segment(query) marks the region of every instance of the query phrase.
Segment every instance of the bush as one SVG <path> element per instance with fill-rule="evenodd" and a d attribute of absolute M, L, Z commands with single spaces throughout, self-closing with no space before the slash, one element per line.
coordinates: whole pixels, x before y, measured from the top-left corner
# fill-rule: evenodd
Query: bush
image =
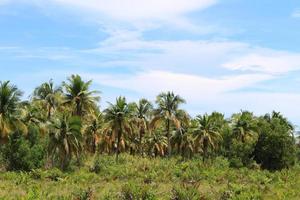
<path fill-rule="evenodd" d="M 254 160 L 253 159 L 253 153 L 255 149 L 256 140 L 251 140 L 244 142 L 234 139 L 232 141 L 231 152 L 229 158 L 231 168 L 232 167 L 238 168 L 243 167 L 247 167 L 251 166 Z"/>
<path fill-rule="evenodd" d="M 242 161 L 241 158 L 237 157 L 232 157 L 234 158 L 230 158 L 229 163 L 230 161 L 230 167 L 236 168 L 240 168 L 244 166 Z"/>
<path fill-rule="evenodd" d="M 283 116 L 273 113 L 272 117 L 267 115 L 260 120 L 259 129 L 260 134 L 257 143 L 255 147 L 254 155 L 254 159 L 260 164 L 262 168 L 270 170 L 280 170 L 291 166 L 295 163 L 296 153 L 296 149 L 295 140 L 292 134 L 293 128 L 289 123 Z"/>
<path fill-rule="evenodd" d="M 93 173 L 99 174 L 101 169 L 101 162 L 99 158 L 96 158 L 94 162 L 93 166 L 90 167 L 90 172 L 95 172 Z"/>
<path fill-rule="evenodd" d="M 121 191 L 120 198 L 122 200 L 155 200 L 156 198 L 155 196 L 149 188 L 150 187 L 144 186 L 139 186 L 133 183 L 129 183 L 123 186 Z"/>
<path fill-rule="evenodd" d="M 29 142 L 18 132 L 14 132 L 14 133 L 10 135 L 8 144 L 7 145 L 5 151 L 5 157 L 7 161 L 8 166 L 7 166 L 9 170 L 25 171 L 29 171 L 32 169 L 40 168 L 43 164 L 44 158 L 44 150 L 42 146 L 38 145 L 33 145 L 31 148 Z"/>
<path fill-rule="evenodd" d="M 89 200 L 93 199 L 93 192 L 91 188 L 87 188 L 87 189 L 82 190 L 75 194 L 75 198 L 73 199 L 78 200 Z"/>
<path fill-rule="evenodd" d="M 260 135 L 259 139 L 254 152 L 256 161 L 261 164 L 262 168 L 270 170 L 278 170 L 292 166 L 295 162 L 296 150 L 294 142 L 294 140 L 291 136 L 278 132 L 274 132 L 272 133 L 264 133 Z"/>
<path fill-rule="evenodd" d="M 198 200 L 203 199 L 203 198 L 196 188 L 192 186 L 184 186 L 180 187 L 175 187 L 172 189 L 172 193 L 171 200 Z"/>
<path fill-rule="evenodd" d="M 5 157 L 7 161 L 9 171 L 10 170 L 25 171 L 29 171 L 40 167 L 43 166 L 44 151 L 42 146 L 38 145 L 35 145 L 31 146 L 29 142 L 18 132 L 14 132 L 14 133 L 10 135 L 8 144 L 7 145 L 5 151 Z"/>
<path fill-rule="evenodd" d="M 54 168 L 50 170 L 47 172 L 46 178 L 47 178 L 53 181 L 58 181 L 64 178 L 65 177 L 64 173 L 60 170 L 56 168 Z"/>
<path fill-rule="evenodd" d="M 30 188 L 28 192 L 27 191 L 27 195 L 22 199 L 29 200 L 43 199 L 42 197 L 42 193 L 37 187 L 33 187 L 31 188 Z"/>

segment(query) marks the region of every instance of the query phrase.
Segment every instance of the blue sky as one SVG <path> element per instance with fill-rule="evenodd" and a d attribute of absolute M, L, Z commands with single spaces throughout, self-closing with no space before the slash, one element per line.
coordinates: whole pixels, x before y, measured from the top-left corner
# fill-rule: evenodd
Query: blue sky
<path fill-rule="evenodd" d="M 300 2 L 295 0 L 277 1 L 269 0 L 161 0 L 15 0 L 0 0 L 0 80 L 10 80 L 25 92 L 25 98 L 39 84 L 52 78 L 59 83 L 72 74 L 77 73 L 83 76 L 86 80 L 93 79 L 93 88 L 102 91 L 101 108 L 105 107 L 107 101 L 113 101 L 118 95 L 124 95 L 131 101 L 144 97 L 154 100 L 156 95 L 162 91 L 172 90 L 185 98 L 187 102 L 184 108 L 194 115 L 216 110 L 229 115 L 242 109 L 247 109 L 261 114 L 275 110 L 282 112 L 296 125 L 300 125 L 300 112 L 297 112 L 300 104 Z"/>

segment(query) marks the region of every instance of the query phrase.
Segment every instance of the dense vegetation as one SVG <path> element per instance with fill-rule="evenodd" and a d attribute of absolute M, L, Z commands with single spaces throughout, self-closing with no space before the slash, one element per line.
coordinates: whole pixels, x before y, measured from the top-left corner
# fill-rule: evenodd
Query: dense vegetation
<path fill-rule="evenodd" d="M 8 81 L 0 82 L 0 170 L 7 172 L 0 174 L 0 198 L 20 198 L 25 193 L 29 199 L 59 198 L 64 199 L 76 198 L 81 199 L 101 198 L 109 199 L 256 199 L 277 197 L 281 199 L 290 199 L 299 196 L 297 188 L 300 171 L 298 165 L 299 148 L 293 125 L 278 112 L 257 116 L 247 110 L 232 115 L 228 120 L 222 113 L 201 114 L 193 118 L 181 107 L 185 100 L 172 92 L 164 92 L 158 95 L 155 104 L 146 99 L 142 99 L 137 102 L 127 102 L 125 97 L 119 97 L 104 110 L 100 110 L 98 105 L 100 100 L 99 91 L 90 91 L 91 81 L 86 82 L 78 75 L 73 75 L 57 87 L 51 80 L 42 84 L 34 90 L 29 100 L 22 101 L 22 92 L 14 85 Z M 15 190 L 15 196 L 10 196 L 9 190 Z M 287 189 L 283 195 L 282 187 Z M 65 188 L 61 191 L 57 192 L 61 187 Z"/>

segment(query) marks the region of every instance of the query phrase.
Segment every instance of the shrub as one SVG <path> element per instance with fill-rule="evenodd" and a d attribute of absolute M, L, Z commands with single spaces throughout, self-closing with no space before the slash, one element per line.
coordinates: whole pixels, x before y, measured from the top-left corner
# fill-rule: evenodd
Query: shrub
<path fill-rule="evenodd" d="M 73 199 L 78 200 L 89 200 L 93 199 L 93 192 L 91 188 L 87 188 L 87 189 L 82 190 L 75 194 L 75 198 Z"/>
<path fill-rule="evenodd" d="M 147 186 L 143 185 L 144 186 L 139 186 L 133 183 L 129 183 L 125 185 L 124 185 L 121 190 L 120 199 L 123 200 L 155 200 L 156 198 L 154 194 Z"/>
<path fill-rule="evenodd" d="M 93 166 L 90 167 L 90 172 L 95 172 L 93 173 L 99 174 L 101 169 L 101 162 L 99 158 L 96 158 L 94 162 Z"/>
<path fill-rule="evenodd" d="M 32 200 L 43 199 L 42 197 L 42 193 L 37 187 L 34 187 L 30 188 L 28 192 L 27 191 L 27 195 L 23 198 L 26 200 Z"/>
<path fill-rule="evenodd" d="M 295 140 L 291 133 L 293 129 L 288 123 L 285 118 L 276 116 L 278 117 L 273 116 L 272 118 L 267 118 L 261 119 L 260 129 L 260 133 L 257 144 L 256 144 L 254 153 L 254 157 L 257 162 L 261 164 L 262 168 L 270 170 L 278 170 L 292 166 L 295 162 L 296 154 L 296 149 Z"/>
<path fill-rule="evenodd" d="M 239 168 L 244 166 L 245 167 L 249 167 L 253 162 L 253 153 L 255 149 L 256 140 L 249 140 L 245 142 L 240 141 L 235 139 L 233 139 L 232 142 L 230 159 L 229 159 L 231 168 L 232 167 Z"/>
<path fill-rule="evenodd" d="M 14 132 L 14 133 L 10 135 L 8 144 L 7 145 L 5 151 L 5 157 L 7 161 L 8 167 L 9 170 L 26 171 L 30 171 L 31 169 L 35 169 L 40 167 L 43 165 L 44 151 L 42 147 L 43 146 L 37 145 L 30 146 L 29 142 L 18 132 Z"/>
<path fill-rule="evenodd" d="M 255 160 L 259 163 L 261 164 L 262 168 L 272 170 L 279 170 L 288 167 L 292 166 L 295 162 L 295 157 L 296 151 L 293 138 L 292 137 L 285 134 L 283 134 L 279 132 L 275 132 L 271 133 L 265 133 L 260 135 L 255 151 Z"/>
<path fill-rule="evenodd" d="M 172 189 L 171 200 L 199 200 L 203 199 L 202 195 L 199 192 L 195 187 L 191 186 L 190 186 L 184 185 L 186 186 L 176 187 L 175 187 Z"/>
<path fill-rule="evenodd" d="M 56 168 L 54 168 L 50 170 L 47 172 L 46 178 L 47 178 L 53 181 L 58 181 L 64 178 L 65 177 L 64 173 L 60 170 Z"/>
<path fill-rule="evenodd" d="M 236 168 L 240 168 L 243 167 L 243 163 L 241 159 L 242 158 L 236 157 L 232 157 L 232 159 L 231 157 L 229 161 L 230 163 L 230 167 Z"/>
<path fill-rule="evenodd" d="M 37 180 L 42 179 L 42 171 L 39 169 L 33 169 L 30 173 L 31 178 L 36 179 Z"/>

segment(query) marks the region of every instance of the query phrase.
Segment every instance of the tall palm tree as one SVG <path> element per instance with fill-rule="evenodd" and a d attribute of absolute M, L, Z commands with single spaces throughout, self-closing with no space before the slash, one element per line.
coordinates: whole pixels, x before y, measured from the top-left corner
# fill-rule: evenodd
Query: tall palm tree
<path fill-rule="evenodd" d="M 60 97 L 62 93 L 62 88 L 60 87 L 55 87 L 53 81 L 51 80 L 48 82 L 46 82 L 41 85 L 35 89 L 33 94 L 34 100 L 42 101 L 45 105 L 47 109 L 47 116 L 50 120 L 53 109 L 58 106 Z"/>
<path fill-rule="evenodd" d="M 103 127 L 103 117 L 102 113 L 98 113 L 100 114 L 92 115 L 84 132 L 85 132 L 85 142 L 88 150 L 94 153 L 96 152 L 96 148 L 98 144 L 100 139 L 100 135 Z"/>
<path fill-rule="evenodd" d="M 26 129 L 25 125 L 21 122 L 17 116 L 18 107 L 21 100 L 20 99 L 22 95 L 22 92 L 14 85 L 10 84 L 9 80 L 4 82 L 0 82 L 0 142 L 6 142 L 8 138 L 8 134 L 14 130 L 15 129 L 20 129 L 24 130 Z"/>
<path fill-rule="evenodd" d="M 134 106 L 134 116 L 137 127 L 139 134 L 139 150 L 141 154 L 142 152 L 142 141 L 143 137 L 145 134 L 149 129 L 149 122 L 153 109 L 153 107 L 151 103 L 146 99 L 141 99 L 136 105 L 136 103 L 132 106 Z"/>
<path fill-rule="evenodd" d="M 292 123 L 288 121 L 288 119 L 283 116 L 280 112 L 273 111 L 271 115 L 270 114 L 266 114 L 264 117 L 264 119 L 266 119 L 270 124 L 273 118 L 274 119 L 279 120 L 280 124 L 281 124 L 286 127 L 289 133 L 294 136 L 293 133 L 294 135 L 294 127 Z"/>
<path fill-rule="evenodd" d="M 59 156 L 60 166 L 63 171 L 67 167 L 71 159 L 73 154 L 75 154 L 78 160 L 81 149 L 81 142 L 82 138 L 81 131 L 81 121 L 79 117 L 75 116 L 71 116 L 67 114 L 63 114 L 53 119 L 50 125 L 49 139 L 50 139 L 48 150 L 50 155 L 54 156 L 57 155 Z"/>
<path fill-rule="evenodd" d="M 172 146 L 176 149 L 177 149 L 177 153 L 181 155 L 183 157 L 191 157 L 194 151 L 194 138 L 192 133 L 190 129 L 191 129 L 189 125 L 185 125 L 174 131 L 170 139 L 171 139 Z"/>
<path fill-rule="evenodd" d="M 253 113 L 246 111 L 242 111 L 241 113 L 234 115 L 233 116 L 233 133 L 237 139 L 242 140 L 240 141 L 245 142 L 247 138 L 252 137 L 257 133 L 257 122 L 254 116 L 253 117 Z"/>
<path fill-rule="evenodd" d="M 205 115 L 200 115 L 196 117 L 195 123 L 196 127 L 193 132 L 194 133 L 195 141 L 196 148 L 197 150 L 198 146 L 202 146 L 203 158 L 203 163 L 205 160 L 208 156 L 208 150 L 210 146 L 213 150 L 216 148 L 217 141 L 221 138 L 219 127 L 214 124 L 211 116 L 204 114 Z"/>
<path fill-rule="evenodd" d="M 111 131 L 116 138 L 117 145 L 116 148 L 116 161 L 118 161 L 118 157 L 120 153 L 120 147 L 121 141 L 123 138 L 124 133 L 130 134 L 132 133 L 131 122 L 130 122 L 132 115 L 132 107 L 127 104 L 126 99 L 125 97 L 118 97 L 115 104 L 109 103 L 109 107 L 108 108 L 104 110 L 105 115 L 104 117 L 106 125 L 105 129 L 103 129 L 107 131 L 107 130 Z"/>
<path fill-rule="evenodd" d="M 95 109 L 97 104 L 100 99 L 99 95 L 98 97 L 93 95 L 100 93 L 97 91 L 90 91 L 90 86 L 92 82 L 91 80 L 84 82 L 80 76 L 78 75 L 73 75 L 69 78 L 68 79 L 68 83 L 64 82 L 63 81 L 63 86 L 65 90 L 66 94 L 65 99 L 66 99 L 65 104 L 69 105 L 74 106 L 74 114 L 78 116 L 82 116 L 85 114 L 90 112 Z"/>
<path fill-rule="evenodd" d="M 168 155 L 172 154 L 171 153 L 171 148 L 170 137 L 171 129 L 172 125 L 179 129 L 181 125 L 181 123 L 179 117 L 178 119 L 179 113 L 183 113 L 183 111 L 179 109 L 180 104 L 186 103 L 185 102 L 185 100 L 178 95 L 176 95 L 172 92 L 163 93 L 165 92 L 163 92 L 157 96 L 156 102 L 158 106 L 158 107 L 154 112 L 155 117 L 152 121 L 152 127 L 153 125 L 154 127 L 157 122 L 163 122 L 165 123 L 166 131 L 166 135 L 168 142 Z"/>
<path fill-rule="evenodd" d="M 25 101 L 20 104 L 19 114 L 20 118 L 20 119 L 23 123 L 27 125 L 28 128 L 30 128 L 34 127 L 38 129 L 41 134 L 45 135 L 47 132 L 47 119 L 46 114 L 47 116 L 47 111 L 42 108 L 44 108 L 44 104 L 40 101 L 35 101 L 31 102 Z"/>
<path fill-rule="evenodd" d="M 148 154 L 151 155 L 155 154 L 154 155 L 156 158 L 158 155 L 163 156 L 164 156 L 166 152 L 166 149 L 168 145 L 167 137 L 161 133 L 161 130 L 157 129 L 150 133 L 152 134 L 146 135 L 145 140 L 145 145 L 148 150 Z"/>

